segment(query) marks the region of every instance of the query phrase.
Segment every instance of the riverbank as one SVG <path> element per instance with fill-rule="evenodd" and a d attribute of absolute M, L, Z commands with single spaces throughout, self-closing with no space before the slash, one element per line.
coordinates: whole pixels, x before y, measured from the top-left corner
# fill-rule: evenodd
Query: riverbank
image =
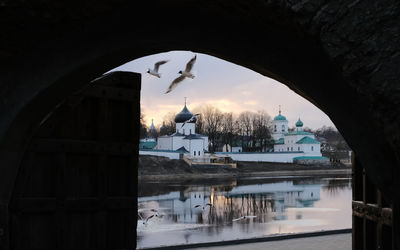
<path fill-rule="evenodd" d="M 329 166 L 307 165 L 303 165 L 287 163 L 250 162 L 238 162 L 237 168 L 217 167 L 191 167 L 182 160 L 171 160 L 165 157 L 151 156 L 139 156 L 139 162 L 138 177 L 139 181 L 152 180 L 169 180 L 174 179 L 187 180 L 196 178 L 197 179 L 226 179 L 233 178 L 256 177 L 290 176 L 299 176 L 306 175 L 310 176 L 333 175 L 346 175 L 351 174 L 351 167 L 341 164 L 336 164 Z"/>

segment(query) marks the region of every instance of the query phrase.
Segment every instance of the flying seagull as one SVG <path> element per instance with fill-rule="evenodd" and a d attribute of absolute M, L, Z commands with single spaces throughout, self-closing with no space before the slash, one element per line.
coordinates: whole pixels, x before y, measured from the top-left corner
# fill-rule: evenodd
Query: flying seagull
<path fill-rule="evenodd" d="M 192 117 L 182 123 L 184 124 L 181 125 L 181 129 L 186 123 L 195 122 L 193 121 L 197 118 L 195 117 L 200 115 L 200 113 L 197 114 L 194 114 Z"/>
<path fill-rule="evenodd" d="M 195 55 L 186 65 L 185 71 L 180 71 L 177 73 L 182 74 L 174 80 L 173 81 L 170 85 L 165 93 L 166 94 L 170 92 L 181 82 L 187 77 L 193 79 L 195 76 L 190 72 L 196 60 L 197 55 Z"/>
<path fill-rule="evenodd" d="M 245 215 L 247 216 L 243 216 L 232 220 L 233 222 L 236 221 L 237 221 L 250 218 L 254 218 L 257 216 Z"/>
<path fill-rule="evenodd" d="M 154 214 L 150 216 L 146 218 L 146 219 L 143 223 L 143 224 L 147 225 L 148 220 L 154 217 L 155 215 Z"/>
<path fill-rule="evenodd" d="M 154 69 L 150 69 L 150 67 L 147 72 L 148 73 L 151 75 L 155 76 L 159 78 L 161 77 L 161 74 L 159 73 L 158 72 L 160 65 L 162 65 L 168 62 L 168 60 L 162 60 L 164 61 L 160 61 L 154 64 Z"/>
<path fill-rule="evenodd" d="M 194 208 L 197 208 L 202 207 L 203 211 L 204 210 L 206 206 L 210 206 L 211 208 L 212 204 L 211 203 L 207 203 L 205 206 L 199 205 L 195 205 Z"/>

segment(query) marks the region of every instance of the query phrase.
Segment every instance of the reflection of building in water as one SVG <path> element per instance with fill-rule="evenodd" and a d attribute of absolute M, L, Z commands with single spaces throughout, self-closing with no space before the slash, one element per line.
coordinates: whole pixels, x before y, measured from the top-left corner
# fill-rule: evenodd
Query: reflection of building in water
<path fill-rule="evenodd" d="M 274 210 L 278 211 L 282 211 L 288 207 L 312 207 L 315 201 L 318 201 L 320 198 L 320 190 L 322 186 L 321 184 L 295 185 L 291 182 L 283 182 L 279 183 L 274 183 L 255 185 L 251 185 L 235 187 L 231 191 L 226 194 L 228 197 L 241 196 L 250 194 L 263 195 L 268 197 L 274 201 Z"/>
<path fill-rule="evenodd" d="M 245 214 L 266 214 L 268 209 L 271 212 L 277 212 L 279 216 L 287 207 L 310 207 L 314 206 L 314 202 L 320 200 L 320 194 L 321 184 L 296 185 L 291 182 L 283 182 L 279 183 L 274 183 L 242 186 L 234 187 L 229 191 L 215 191 L 210 187 L 198 187 L 192 188 L 179 192 L 174 192 L 164 195 L 145 197 L 138 197 L 138 203 L 157 201 L 159 208 L 169 209 L 167 213 L 172 215 L 172 220 L 181 223 L 202 223 L 205 218 L 216 220 L 220 220 L 214 216 L 231 219 L 242 216 Z M 203 211 L 202 207 L 211 202 L 216 209 L 215 214 L 211 216 L 209 206 Z M 193 207 L 200 204 L 200 208 Z"/>
<path fill-rule="evenodd" d="M 153 201 L 158 201 L 159 208 L 168 209 L 174 217 L 175 222 L 186 223 L 197 223 L 201 219 L 203 219 L 198 216 L 203 213 L 203 208 L 209 201 L 211 187 L 203 187 L 193 188 L 193 187 L 187 190 L 178 192 L 172 192 L 168 194 L 164 195 L 160 195 L 147 197 L 139 197 L 138 200 L 139 203 Z M 197 205 L 201 205 L 198 209 L 193 207 Z M 209 206 L 204 210 L 209 212 Z"/>

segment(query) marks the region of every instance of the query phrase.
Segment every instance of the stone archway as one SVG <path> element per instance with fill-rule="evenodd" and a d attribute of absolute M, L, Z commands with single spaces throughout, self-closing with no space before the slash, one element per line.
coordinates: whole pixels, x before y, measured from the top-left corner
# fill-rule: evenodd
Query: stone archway
<path fill-rule="evenodd" d="M 339 2 L 305 1 L 298 3 L 280 0 L 272 0 L 264 2 L 228 1 L 175 1 L 171 2 L 149 1 L 140 4 L 127 1 L 112 3 L 105 1 L 86 1 L 79 4 L 48 1 L 39 3 L 33 2 L 4 3 L 1 27 L 5 35 L 0 53 L 3 73 L 0 77 L 0 154 L 2 174 L 0 178 L 0 229 L 0 238 L 4 243 L 7 236 L 7 212 L 20 160 L 34 129 L 42 120 L 63 98 L 108 70 L 130 60 L 159 52 L 180 49 L 197 51 L 218 57 L 249 68 L 262 74 L 277 79 L 316 105 L 330 117 L 356 153 L 360 163 L 371 177 L 372 182 L 382 190 L 384 198 L 398 205 L 399 191 L 396 181 L 399 176 L 398 166 L 400 162 L 400 121 L 397 117 L 400 113 L 398 80 L 400 74 L 396 66 L 400 61 L 398 28 L 400 7 L 398 2 L 391 0 L 376 2 L 343 0 Z"/>

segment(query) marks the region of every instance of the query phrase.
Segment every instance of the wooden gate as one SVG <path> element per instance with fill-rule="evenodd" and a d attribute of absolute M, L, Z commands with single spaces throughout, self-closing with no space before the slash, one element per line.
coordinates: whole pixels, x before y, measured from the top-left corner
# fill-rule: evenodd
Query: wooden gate
<path fill-rule="evenodd" d="M 126 72 L 114 72 L 92 82 L 83 90 L 67 98 L 50 113 L 37 130 L 22 161 L 10 206 L 10 245 L 12 250 L 33 249 L 42 250 L 53 249 L 97 249 L 134 249 L 136 244 L 136 217 L 137 205 L 136 196 L 137 174 L 136 170 L 139 138 L 140 92 L 140 75 Z"/>
<path fill-rule="evenodd" d="M 353 175 L 352 179 L 353 191 L 353 200 L 352 204 L 353 214 L 353 244 L 353 250 L 360 250 L 377 249 L 381 250 L 385 249 L 395 249 L 395 244 L 393 234 L 392 224 L 393 220 L 392 215 L 392 205 L 383 199 L 381 193 L 371 181 L 365 170 L 361 165 L 357 158 L 353 156 Z"/>

